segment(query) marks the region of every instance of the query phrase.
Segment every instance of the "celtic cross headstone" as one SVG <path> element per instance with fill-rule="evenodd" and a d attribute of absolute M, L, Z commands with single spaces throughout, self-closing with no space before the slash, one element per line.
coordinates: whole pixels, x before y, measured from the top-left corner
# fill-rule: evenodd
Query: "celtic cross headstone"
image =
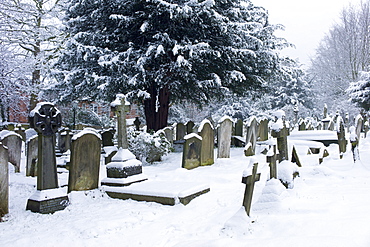
<path fill-rule="evenodd" d="M 35 129 L 38 134 L 38 146 L 37 173 L 37 191 L 28 201 L 27 206 L 27 210 L 30 210 L 34 212 L 45 213 L 52 213 L 59 210 L 63 210 L 68 204 L 68 199 L 67 195 L 57 190 L 58 190 L 58 183 L 56 162 L 55 149 L 55 134 L 61 126 L 62 120 L 60 111 L 51 103 L 47 102 L 42 102 L 37 104 L 34 110 L 32 110 L 29 117 L 30 127 Z"/>

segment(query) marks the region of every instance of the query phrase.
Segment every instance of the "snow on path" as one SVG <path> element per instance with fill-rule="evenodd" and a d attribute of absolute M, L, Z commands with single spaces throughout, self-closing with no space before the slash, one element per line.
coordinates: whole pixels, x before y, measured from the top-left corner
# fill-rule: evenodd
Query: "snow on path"
<path fill-rule="evenodd" d="M 195 199 L 188 205 L 165 206 L 160 204 L 110 198 L 99 190 L 80 192 L 73 192 L 69 195 L 71 203 L 65 210 L 49 215 L 36 214 L 25 210 L 27 200 L 35 190 L 36 178 L 24 177 L 24 170 L 19 174 L 10 173 L 10 212 L 6 222 L 0 223 L 0 246 L 176 246 L 328 246 L 356 246 L 365 247 L 370 246 L 370 215 L 368 211 L 370 199 L 370 142 L 367 138 L 360 145 L 361 162 L 353 164 L 351 153 L 346 153 L 342 161 L 335 157 L 336 145 L 330 147 L 329 151 L 332 155 L 325 159 L 321 166 L 313 165 L 300 168 L 300 177 L 296 178 L 293 189 L 287 190 L 277 181 L 272 180 L 266 183 L 269 169 L 262 154 L 255 157 L 259 162 L 259 170 L 262 174 L 261 179 L 256 185 L 250 219 L 241 208 L 245 185 L 241 183 L 243 171 L 248 167 L 250 158 L 244 157 L 242 148 L 231 149 L 231 159 L 217 159 L 214 165 L 188 170 L 181 168 L 181 153 L 171 153 L 162 162 L 142 168 L 150 180 L 165 181 L 193 181 L 209 183 L 212 191 Z M 67 174 L 61 174 L 60 181 L 66 181 Z"/>

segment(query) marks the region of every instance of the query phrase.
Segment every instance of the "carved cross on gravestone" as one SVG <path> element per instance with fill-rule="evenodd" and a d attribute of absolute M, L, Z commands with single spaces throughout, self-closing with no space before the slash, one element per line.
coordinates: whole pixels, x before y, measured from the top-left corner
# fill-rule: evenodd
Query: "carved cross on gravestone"
<path fill-rule="evenodd" d="M 245 192 L 244 194 L 243 205 L 245 209 L 248 216 L 250 215 L 250 211 L 251 207 L 253 193 L 254 187 L 255 182 L 260 180 L 260 173 L 257 174 L 257 171 L 258 163 L 254 163 L 252 171 L 252 175 L 247 176 L 242 178 L 242 183 L 246 184 Z"/>
<path fill-rule="evenodd" d="M 125 95 L 121 94 L 117 94 L 115 101 L 111 103 L 112 110 L 116 113 L 117 119 L 118 148 L 120 148 L 127 149 L 128 147 L 127 135 L 126 120 L 126 114 L 129 110 L 130 106 L 129 102 L 126 102 L 125 97 Z"/>
<path fill-rule="evenodd" d="M 35 129 L 38 134 L 39 149 L 38 150 L 38 163 L 37 190 L 42 190 L 49 189 L 58 188 L 57 173 L 55 151 L 55 134 L 58 130 L 61 125 L 62 121 L 60 112 L 55 108 L 53 104 L 49 103 L 41 103 L 31 112 L 30 119 L 30 127 Z"/>
<path fill-rule="evenodd" d="M 272 146 L 273 154 L 269 156 L 266 156 L 266 160 L 269 164 L 270 170 L 270 179 L 275 178 L 277 178 L 277 161 L 279 158 L 279 154 L 277 154 L 276 145 L 274 145 Z"/>
<path fill-rule="evenodd" d="M 63 192 L 58 191 L 58 183 L 56 162 L 55 149 L 55 134 L 61 125 L 62 121 L 60 112 L 54 107 L 53 103 L 44 102 L 38 103 L 35 109 L 31 111 L 29 119 L 30 127 L 35 129 L 38 134 L 38 150 L 37 173 L 37 190 L 27 202 L 27 210 L 31 210 L 32 212 L 47 213 L 54 213 L 55 211 L 62 210 L 68 205 L 68 197 L 63 190 Z"/>

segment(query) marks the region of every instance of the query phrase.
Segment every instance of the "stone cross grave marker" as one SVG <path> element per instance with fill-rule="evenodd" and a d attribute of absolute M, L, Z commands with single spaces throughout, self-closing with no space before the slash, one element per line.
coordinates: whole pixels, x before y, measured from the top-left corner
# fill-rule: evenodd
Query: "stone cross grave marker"
<path fill-rule="evenodd" d="M 200 135 L 202 139 L 201 158 L 201 164 L 202 166 L 215 164 L 214 163 L 214 129 L 210 121 L 206 119 L 202 121 L 198 130 Z"/>
<path fill-rule="evenodd" d="M 4 130 L 0 132 L 0 140 L 8 149 L 8 156 L 9 154 L 8 161 L 14 166 L 16 174 L 17 173 L 21 172 L 20 171 L 22 147 L 22 143 L 23 137 L 16 133 L 17 132 L 6 130 Z"/>
<path fill-rule="evenodd" d="M 272 151 L 272 153 L 268 153 L 267 157 L 266 155 L 266 160 L 269 164 L 270 170 L 270 179 L 276 178 L 277 180 L 277 162 L 279 158 L 279 154 L 277 154 L 277 152 L 276 145 L 272 145 L 271 149 Z"/>
<path fill-rule="evenodd" d="M 276 116 L 276 120 L 275 124 L 272 125 L 272 129 L 271 134 L 274 138 L 277 138 L 277 147 L 279 151 L 280 156 L 279 157 L 279 162 L 281 162 L 284 160 L 289 160 L 288 155 L 288 149 L 287 136 L 289 136 L 289 128 L 287 128 L 285 120 L 285 113 L 282 111 L 277 111 Z"/>
<path fill-rule="evenodd" d="M 99 182 L 100 159 L 101 149 L 101 136 L 97 132 L 97 131 L 91 128 L 86 128 L 78 134 L 73 137 L 72 141 L 71 150 L 70 167 L 68 185 L 68 193 L 72 191 L 77 191 L 90 190 L 98 188 Z"/>
<path fill-rule="evenodd" d="M 37 190 L 27 202 L 27 210 L 31 210 L 32 212 L 47 213 L 45 214 L 52 213 L 59 210 L 63 210 L 68 204 L 68 197 L 65 193 L 58 190 L 58 183 L 56 162 L 55 149 L 55 134 L 62 123 L 61 114 L 57 108 L 52 103 L 46 102 L 41 102 L 36 105 L 35 109 L 31 111 L 29 118 L 30 123 L 30 127 L 35 129 L 38 134 L 38 146 L 37 175 Z"/>
<path fill-rule="evenodd" d="M 126 114 L 129 110 L 130 106 L 130 103 L 125 99 L 125 95 L 121 94 L 117 94 L 115 101 L 112 102 L 111 105 L 112 110 L 116 113 L 117 119 L 117 130 L 118 138 L 117 136 L 118 144 L 118 148 L 128 149 L 127 131 Z"/>
<path fill-rule="evenodd" d="M 9 182 L 8 161 L 8 151 L 6 147 L 0 143 L 0 223 L 1 221 L 1 217 L 2 217 L 9 212 Z"/>
<path fill-rule="evenodd" d="M 219 122 L 218 135 L 218 150 L 217 157 L 220 158 L 230 158 L 231 135 L 233 121 L 229 118 L 231 117 L 226 117 L 221 118 Z"/>
<path fill-rule="evenodd" d="M 244 194 L 243 205 L 245 209 L 248 216 L 250 216 L 250 212 L 252 201 L 253 194 L 255 182 L 260 180 L 260 173 L 257 173 L 258 162 L 253 164 L 252 174 L 247 176 L 243 176 L 242 181 L 242 183 L 246 184 L 245 192 Z"/>
<path fill-rule="evenodd" d="M 192 133 L 190 134 L 189 134 L 184 137 L 185 141 L 184 145 L 183 146 L 183 150 L 182 167 L 188 169 L 192 169 L 197 167 L 201 165 L 201 158 L 202 140 L 202 136 L 201 138 L 198 134 Z"/>

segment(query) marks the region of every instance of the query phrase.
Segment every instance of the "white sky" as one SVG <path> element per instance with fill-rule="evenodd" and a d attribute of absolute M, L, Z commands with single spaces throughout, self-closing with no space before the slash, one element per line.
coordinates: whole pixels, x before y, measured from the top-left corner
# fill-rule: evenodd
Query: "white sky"
<path fill-rule="evenodd" d="M 256 6 L 262 6 L 268 10 L 271 24 L 283 24 L 285 27 L 285 31 L 276 33 L 278 36 L 286 38 L 289 42 L 294 44 L 296 48 L 289 48 L 284 50 L 283 54 L 288 55 L 293 58 L 298 60 L 305 65 L 309 65 L 310 59 L 315 53 L 315 50 L 320 41 L 329 30 L 332 25 L 339 20 L 339 15 L 342 9 L 350 4 L 355 4 L 360 3 L 360 0 L 312 0 L 308 1 L 288 0 L 250 0 Z"/>

